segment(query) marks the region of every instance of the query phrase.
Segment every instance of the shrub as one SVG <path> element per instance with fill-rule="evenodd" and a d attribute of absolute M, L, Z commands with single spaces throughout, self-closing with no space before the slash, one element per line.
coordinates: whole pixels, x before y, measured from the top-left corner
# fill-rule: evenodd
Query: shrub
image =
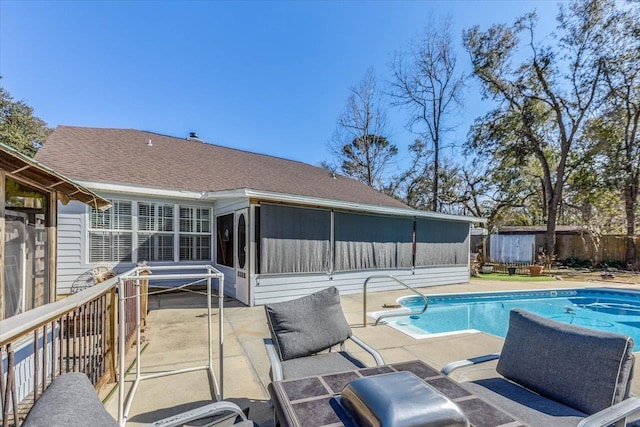
<path fill-rule="evenodd" d="M 620 270 L 625 270 L 627 269 L 627 265 L 625 262 L 616 260 L 606 260 L 599 263 L 595 266 L 598 269 L 603 269 L 612 268 Z"/>
<path fill-rule="evenodd" d="M 570 268 L 592 268 L 593 264 L 591 260 L 587 259 L 580 259 L 576 257 L 570 257 L 563 260 L 559 260 L 560 264 Z"/>

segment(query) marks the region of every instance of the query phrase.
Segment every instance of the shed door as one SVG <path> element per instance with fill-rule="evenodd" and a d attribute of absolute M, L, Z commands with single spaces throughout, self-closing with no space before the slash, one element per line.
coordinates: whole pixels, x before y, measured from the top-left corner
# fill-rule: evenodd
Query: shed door
<path fill-rule="evenodd" d="M 234 252 L 235 282 L 235 295 L 238 300 L 245 304 L 249 304 L 249 294 L 248 267 L 249 263 L 248 256 L 248 227 L 249 223 L 248 218 L 248 209 L 243 209 L 235 212 L 235 219 L 236 235 Z"/>

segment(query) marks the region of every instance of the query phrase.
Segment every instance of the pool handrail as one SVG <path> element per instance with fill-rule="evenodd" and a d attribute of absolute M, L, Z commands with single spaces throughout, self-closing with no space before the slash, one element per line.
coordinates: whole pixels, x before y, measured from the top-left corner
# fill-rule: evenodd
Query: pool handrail
<path fill-rule="evenodd" d="M 422 314 L 427 310 L 428 304 L 428 297 L 409 285 L 392 275 L 372 275 L 365 279 L 363 287 L 363 327 L 367 327 L 367 285 L 371 279 L 391 279 L 421 297 L 424 301 L 424 306 L 422 310 L 418 312 L 412 312 L 411 315 L 418 315 Z M 391 311 L 388 313 L 384 313 L 378 316 L 373 326 L 377 326 L 380 321 L 385 318 L 404 316 L 410 313 L 403 312 L 401 313 Z"/>

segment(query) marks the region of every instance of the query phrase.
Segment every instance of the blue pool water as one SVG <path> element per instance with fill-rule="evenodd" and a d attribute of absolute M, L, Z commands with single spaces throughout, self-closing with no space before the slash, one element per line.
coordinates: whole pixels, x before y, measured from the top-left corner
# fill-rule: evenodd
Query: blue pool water
<path fill-rule="evenodd" d="M 634 351 L 640 351 L 640 292 L 598 288 L 596 289 L 580 289 L 464 294 L 454 294 L 429 296 L 429 305 L 427 311 L 419 316 L 413 315 L 386 319 L 389 324 L 416 337 L 423 337 L 436 334 L 470 330 L 476 330 L 502 337 L 506 336 L 510 309 L 521 308 L 547 318 L 591 328 L 619 333 L 633 337 L 635 344 Z M 421 297 L 402 297 L 398 302 L 407 308 L 419 310 L 424 306 Z"/>

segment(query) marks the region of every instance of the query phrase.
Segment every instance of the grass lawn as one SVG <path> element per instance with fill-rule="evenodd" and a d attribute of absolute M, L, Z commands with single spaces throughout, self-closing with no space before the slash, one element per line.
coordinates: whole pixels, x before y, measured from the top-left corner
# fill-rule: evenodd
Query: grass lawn
<path fill-rule="evenodd" d="M 487 274 L 479 273 L 478 277 L 471 277 L 471 280 L 488 280 L 503 281 L 526 282 L 532 282 L 549 281 L 556 280 L 552 277 L 548 276 L 540 276 L 518 275 L 512 275 L 493 273 Z"/>

